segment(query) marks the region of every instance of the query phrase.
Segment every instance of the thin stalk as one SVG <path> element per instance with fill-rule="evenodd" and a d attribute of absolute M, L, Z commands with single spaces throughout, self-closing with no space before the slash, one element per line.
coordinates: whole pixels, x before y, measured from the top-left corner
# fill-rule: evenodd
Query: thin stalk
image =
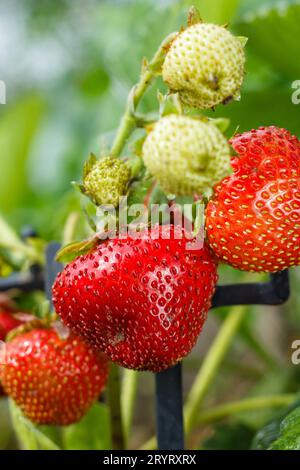
<path fill-rule="evenodd" d="M 119 369 L 117 365 L 111 362 L 108 384 L 108 401 L 110 412 L 111 433 L 113 450 L 125 450 L 125 444 L 123 430 L 122 418 L 120 398 L 121 393 Z"/>
<path fill-rule="evenodd" d="M 254 335 L 250 328 L 246 328 L 243 333 L 243 338 L 244 340 L 248 345 L 265 363 L 268 367 L 275 369 L 278 365 L 275 359 L 264 347 L 261 343 Z"/>
<path fill-rule="evenodd" d="M 139 81 L 131 90 L 128 97 L 125 111 L 122 118 L 114 141 L 111 150 L 111 155 L 115 156 L 119 156 L 132 132 L 139 126 L 140 126 L 139 117 L 135 115 L 135 111 L 141 99 L 152 82 L 153 78 L 157 75 L 157 71 L 161 63 L 166 52 L 166 48 L 167 46 L 175 36 L 176 33 L 172 33 L 162 42 L 149 64 L 145 64 L 142 68 L 142 72 Z"/>
<path fill-rule="evenodd" d="M 68 217 L 64 226 L 63 235 L 63 246 L 64 246 L 72 242 L 74 239 L 75 232 L 77 224 L 79 220 L 79 213 L 75 211 L 72 211 Z"/>
<path fill-rule="evenodd" d="M 123 430 L 125 438 L 126 444 L 129 439 L 132 426 L 133 416 L 134 411 L 137 392 L 138 378 L 138 372 L 131 370 L 124 370 L 124 373 L 122 385 L 121 402 L 121 406 L 123 421 Z"/>
<path fill-rule="evenodd" d="M 202 412 L 197 418 L 197 424 L 210 423 L 220 420 L 233 415 L 248 411 L 254 411 L 262 409 L 273 408 L 278 408 L 287 406 L 291 404 L 296 398 L 296 394 L 281 394 L 283 395 L 265 396 L 261 396 L 253 397 L 246 399 L 234 402 L 227 403 Z"/>
<path fill-rule="evenodd" d="M 239 328 L 247 312 L 247 308 L 243 306 L 239 306 L 233 308 L 223 323 L 214 342 L 204 360 L 195 380 L 186 402 L 185 409 L 185 428 L 187 436 L 190 433 L 197 419 L 197 414 L 202 404 L 208 390 L 212 383 L 237 331 Z"/>

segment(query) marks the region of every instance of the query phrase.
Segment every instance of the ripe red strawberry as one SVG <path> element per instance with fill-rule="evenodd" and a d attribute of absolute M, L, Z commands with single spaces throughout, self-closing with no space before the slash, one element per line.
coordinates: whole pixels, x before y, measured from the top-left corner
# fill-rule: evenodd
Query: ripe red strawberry
<path fill-rule="evenodd" d="M 139 238 L 128 235 L 123 238 L 110 239 L 100 245 L 87 255 L 79 257 L 67 266 L 58 277 L 53 288 L 53 299 L 57 312 L 66 324 L 77 333 L 81 334 L 94 345 L 105 352 L 111 360 L 125 367 L 140 370 L 160 371 L 176 363 L 189 353 L 195 343 L 205 321 L 217 279 L 216 265 L 206 247 L 189 250 L 187 244 L 191 241 L 185 236 L 182 228 L 168 225 L 154 227 Z"/>
<path fill-rule="evenodd" d="M 18 316 L 8 311 L 0 311 L 0 341 L 4 341 L 8 333 L 22 324 L 23 322 Z M 3 388 L 0 383 L 0 397 L 5 395 Z"/>
<path fill-rule="evenodd" d="M 64 339 L 60 338 L 54 329 L 37 329 L 17 336 L 11 341 L 6 344 L 6 354 L 0 358 L 0 378 L 6 393 L 15 400 L 27 418 L 38 424 L 49 424 L 66 425 L 79 421 L 97 398 L 105 385 L 108 373 L 108 366 L 107 359 L 100 353 L 96 352 L 80 338 L 72 335 Z"/>
<path fill-rule="evenodd" d="M 261 128 L 233 137 L 231 144 L 239 156 L 232 159 L 233 174 L 216 186 L 214 198 L 208 204 L 206 214 L 207 235 L 211 247 L 221 261 L 241 270 L 261 272 L 274 272 L 300 264 L 300 141 L 286 130 L 273 127 Z"/>
<path fill-rule="evenodd" d="M 13 329 L 21 325 L 22 321 L 18 319 L 15 315 L 9 312 L 5 311 L 0 311 L 0 340 L 3 341 L 5 340 L 7 334 Z"/>

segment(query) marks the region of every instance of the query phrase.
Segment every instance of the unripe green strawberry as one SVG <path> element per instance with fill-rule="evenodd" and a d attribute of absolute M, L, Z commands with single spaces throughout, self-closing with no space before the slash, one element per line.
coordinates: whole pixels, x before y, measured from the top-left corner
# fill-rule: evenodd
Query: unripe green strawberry
<path fill-rule="evenodd" d="M 143 156 L 144 162 L 150 173 L 155 177 L 162 188 L 166 193 L 178 195 L 187 195 L 201 194 L 211 187 L 226 175 L 230 174 L 230 148 L 224 136 L 214 124 L 189 117 L 180 115 L 168 115 L 159 120 L 147 137 L 143 146 Z"/>
<path fill-rule="evenodd" d="M 181 100 L 186 105 L 202 109 L 211 108 L 221 103 L 226 103 L 232 99 L 240 99 L 240 90 L 244 76 L 245 56 L 244 52 L 245 38 L 234 37 L 225 27 L 212 24 L 198 23 L 189 27 L 178 35 L 172 43 L 164 61 L 162 73 L 163 79 L 172 92 L 178 92 Z"/>
<path fill-rule="evenodd" d="M 96 161 L 86 172 L 83 179 L 83 192 L 90 197 L 93 202 L 98 205 L 112 205 L 117 208 L 119 202 L 119 198 L 126 194 L 128 185 L 131 175 L 131 171 L 127 164 L 118 158 L 110 156 L 108 156 Z"/>

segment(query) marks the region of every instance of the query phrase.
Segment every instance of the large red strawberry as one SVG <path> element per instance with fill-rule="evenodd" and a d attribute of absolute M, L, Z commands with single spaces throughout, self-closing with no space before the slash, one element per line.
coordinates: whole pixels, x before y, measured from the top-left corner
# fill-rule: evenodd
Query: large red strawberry
<path fill-rule="evenodd" d="M 286 130 L 273 127 L 261 128 L 236 136 L 230 141 L 238 156 L 232 159 L 234 173 L 216 186 L 214 198 L 208 204 L 206 214 L 207 235 L 211 247 L 221 261 L 241 270 L 253 271 L 274 272 L 300 264 L 300 141 Z"/>
<path fill-rule="evenodd" d="M 67 266 L 58 277 L 53 288 L 53 299 L 57 312 L 66 324 L 77 333 L 81 334 L 94 345 L 105 352 L 112 360 L 125 367 L 141 370 L 160 371 L 176 363 L 189 353 L 195 343 L 205 321 L 217 280 L 216 265 L 206 247 L 191 249 L 188 243 L 194 244 L 185 235 L 182 228 L 167 225 L 154 227 L 148 232 L 143 232 L 139 238 L 130 235 L 105 241 L 87 255 L 79 257 Z"/>
<path fill-rule="evenodd" d="M 6 344 L 6 352 L 2 351 L 0 362 L 0 378 L 6 392 L 22 410 L 26 417 L 35 423 L 44 424 L 68 425 L 77 421 L 86 413 L 92 404 L 98 397 L 106 382 L 108 373 L 108 362 L 104 355 L 94 350 L 79 337 L 71 335 L 62 339 L 54 329 L 43 328 L 34 330 L 17 336 Z"/>

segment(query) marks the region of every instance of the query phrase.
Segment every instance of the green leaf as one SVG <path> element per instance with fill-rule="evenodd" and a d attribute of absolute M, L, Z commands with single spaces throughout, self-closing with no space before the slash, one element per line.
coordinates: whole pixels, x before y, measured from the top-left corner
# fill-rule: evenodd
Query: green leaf
<path fill-rule="evenodd" d="M 290 2 L 284 1 L 279 3 L 274 2 L 272 5 L 264 5 L 245 14 L 242 19 L 238 22 L 237 27 L 238 31 L 249 38 L 248 48 L 254 51 L 257 55 L 263 58 L 265 62 L 271 65 L 274 69 L 290 79 L 295 80 L 300 74 L 300 61 L 296 59 L 299 55 L 299 46 L 298 42 L 300 15 L 300 6 L 299 2 Z"/>
<path fill-rule="evenodd" d="M 14 429 L 22 447 L 26 450 L 60 450 L 59 446 L 52 440 L 54 435 L 57 437 L 58 432 L 56 428 L 50 426 L 46 426 L 40 427 L 36 426 L 24 417 L 21 411 L 14 402 L 10 398 L 10 409 L 11 417 Z M 45 434 L 48 433 L 49 435 Z"/>
<path fill-rule="evenodd" d="M 12 428 L 8 407 L 8 400 L 5 398 L 1 397 L 0 400 L 0 450 L 4 450 L 7 446 L 9 442 L 12 435 Z"/>
<path fill-rule="evenodd" d="M 213 436 L 204 441 L 203 446 L 204 450 L 247 450 L 250 448 L 254 433 L 253 429 L 241 424 L 235 423 L 233 424 L 223 425 L 219 425 L 215 427 Z"/>
<path fill-rule="evenodd" d="M 276 414 L 272 421 L 271 421 L 261 429 L 257 433 L 254 439 L 251 447 L 255 450 L 266 450 L 271 447 L 274 442 L 279 438 L 282 430 L 285 426 L 285 423 L 281 429 L 281 426 L 286 417 L 290 415 L 294 410 L 299 409 L 300 405 L 300 400 L 295 401 L 295 402 L 282 412 Z M 292 420 L 294 419 L 292 416 Z"/>
<path fill-rule="evenodd" d="M 280 430 L 278 439 L 270 445 L 269 450 L 300 450 L 300 406 L 293 411 L 284 419 L 280 425 Z"/>
<path fill-rule="evenodd" d="M 67 427 L 63 429 L 62 433 L 63 447 L 67 450 L 106 450 L 111 448 L 109 412 L 107 406 L 103 404 L 96 403 L 89 411 L 85 417 L 78 423 Z"/>

